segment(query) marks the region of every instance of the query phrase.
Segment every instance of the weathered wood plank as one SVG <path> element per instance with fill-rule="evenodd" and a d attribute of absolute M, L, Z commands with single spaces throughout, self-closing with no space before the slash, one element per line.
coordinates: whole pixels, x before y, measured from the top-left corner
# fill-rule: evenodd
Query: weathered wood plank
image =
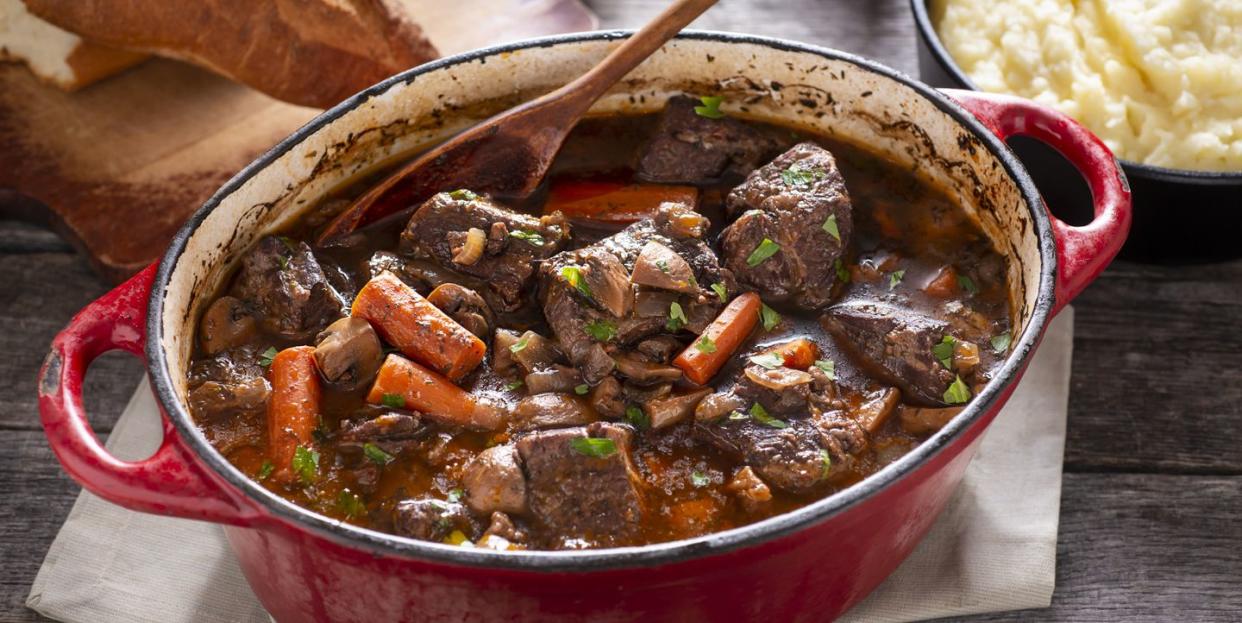
<path fill-rule="evenodd" d="M 78 310 L 107 291 L 108 287 L 92 271 L 84 259 L 69 253 L 29 253 L 0 255 L 0 325 L 0 353 L 5 353 L 0 359 L 0 431 L 7 429 L 33 430 L 38 428 L 36 380 L 38 371 L 52 339 Z M 97 431 L 108 432 L 142 375 L 143 366 L 139 360 L 126 354 L 110 353 L 101 358 L 89 371 L 84 389 L 88 413 Z"/>
<path fill-rule="evenodd" d="M 1051 608 L 961 619 L 965 621 L 1060 621 L 1093 622 L 1237 621 L 1242 608 L 1242 523 L 1237 521 L 1236 512 L 1242 505 L 1242 476 L 1218 477 L 1135 474 L 1067 474 L 1064 482 L 1058 550 L 1056 590 Z"/>
<path fill-rule="evenodd" d="M 1180 267 L 1157 267 L 1117 262 L 1075 304 L 1077 311 L 1066 459 L 1067 470 L 1107 470 L 1242 474 L 1242 409 L 1242 271 L 1242 262 Z"/>
<path fill-rule="evenodd" d="M 917 72 L 913 19 L 905 0 L 835 1 L 811 0 L 753 0 L 748 2 L 726 0 L 707 12 L 692 24 L 690 28 L 746 33 L 789 39 L 861 54 L 912 75 Z M 600 16 L 601 28 L 638 28 L 667 5 L 667 0 L 586 0 L 587 4 Z"/>

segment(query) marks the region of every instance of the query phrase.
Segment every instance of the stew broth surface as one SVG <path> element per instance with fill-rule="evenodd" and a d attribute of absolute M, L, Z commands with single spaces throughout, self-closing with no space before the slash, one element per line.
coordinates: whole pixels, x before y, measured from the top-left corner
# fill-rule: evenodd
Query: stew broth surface
<path fill-rule="evenodd" d="M 883 302 L 932 317 L 963 307 L 986 339 L 977 344 L 979 361 L 969 393 L 973 396 L 1004 357 L 1009 314 L 1004 262 L 974 222 L 941 191 L 922 182 L 911 173 L 852 145 L 785 127 L 744 121 L 784 149 L 809 140 L 833 152 L 853 205 L 853 234 L 840 266 L 849 282 L 839 286 L 833 305 L 852 301 Z M 313 445 L 319 457 L 310 482 L 280 483 L 274 478 L 266 411 L 259 408 L 219 416 L 191 401 L 196 420 L 213 445 L 232 463 L 275 493 L 316 512 L 360 526 L 401 533 L 393 518 L 396 505 L 407 498 L 459 502 L 465 493 L 462 474 L 470 460 L 485 449 L 522 436 L 514 430 L 481 431 L 431 424 L 420 440 L 376 462 L 337 442 L 344 425 L 400 409 L 366 403 L 367 387 L 346 391 L 323 385 Z M 918 408 L 904 399 L 867 438 L 867 447 L 852 458 L 849 467 L 809 491 L 791 492 L 772 485 L 770 503 L 746 506 L 728 485 L 745 461 L 697 438 L 689 421 L 659 430 L 636 428 L 631 446 L 645 508 L 639 528 L 621 538 L 601 539 L 561 533 L 537 518 L 515 515 L 510 517 L 525 540 L 489 539 L 479 544 L 499 548 L 569 548 L 646 544 L 685 538 L 735 527 L 798 508 L 858 482 L 912 449 L 936 429 L 911 425 Z M 771 331 L 759 326 L 710 382 L 717 391 L 729 390 L 755 350 L 807 337 L 820 347 L 819 360 L 834 363 L 837 395 L 851 418 L 892 384 L 837 343 L 820 322 L 821 313 L 772 304 L 782 319 Z M 635 177 L 635 162 L 659 124 L 659 114 L 587 118 L 573 131 L 548 176 L 552 187 L 581 181 L 630 183 Z M 370 278 L 366 262 L 378 250 L 396 251 L 406 218 L 386 220 L 355 234 L 350 244 L 313 249 L 329 280 L 347 300 Z M 289 340 L 260 327 L 249 340 L 213 357 L 198 346 L 192 361 L 191 388 L 214 376 L 223 358 L 240 366 L 264 366 L 273 351 L 315 340 Z M 527 395 L 519 374 L 495 372 L 491 343 L 483 363 L 458 383 L 463 389 L 512 409 Z M 718 235 L 727 224 L 725 198 L 745 177 L 733 174 L 700 186 L 699 212 L 712 221 L 706 239 L 719 254 Z M 325 219 L 367 188 L 361 183 L 329 199 L 285 235 L 296 241 L 312 241 Z M 498 326 L 554 336 L 536 305 L 518 313 L 496 313 Z M 616 232 L 620 227 L 570 220 L 570 248 L 582 248 Z M 439 540 L 468 545 L 477 540 L 490 518 L 476 515 L 473 532 L 456 528 Z M 546 189 L 513 210 L 539 216 L 548 196 Z M 684 335 L 679 342 L 690 346 L 694 335 Z M 464 279 L 463 285 L 478 287 L 476 279 Z M 231 282 L 218 295 L 237 289 Z"/>

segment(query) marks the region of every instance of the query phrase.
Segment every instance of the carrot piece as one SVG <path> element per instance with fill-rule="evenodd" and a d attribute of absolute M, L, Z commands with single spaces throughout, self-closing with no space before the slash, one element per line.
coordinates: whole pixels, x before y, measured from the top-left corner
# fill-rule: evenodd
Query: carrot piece
<path fill-rule="evenodd" d="M 758 322 L 761 305 L 760 297 L 751 291 L 734 298 L 708 326 L 696 340 L 674 359 L 673 365 L 681 369 L 687 378 L 698 384 L 704 384 L 714 376 L 748 337 Z"/>
<path fill-rule="evenodd" d="M 408 357 L 426 365 L 456 382 L 476 368 L 486 355 L 486 344 L 391 273 L 385 272 L 373 278 L 358 292 L 351 309 L 351 315 L 369 321 L 382 337 Z"/>
<path fill-rule="evenodd" d="M 783 366 L 794 369 L 805 370 L 809 368 L 818 357 L 819 349 L 816 343 L 806 338 L 798 338 L 771 347 L 764 352 L 775 354 L 783 358 Z"/>
<path fill-rule="evenodd" d="M 313 449 L 314 443 L 313 432 L 319 421 L 321 388 L 314 357 L 314 348 L 309 346 L 296 346 L 281 351 L 272 359 L 269 369 L 272 391 L 267 407 L 268 443 L 268 454 L 274 468 L 272 479 L 283 484 L 290 484 L 298 478 L 291 466 L 298 446 Z"/>
<path fill-rule="evenodd" d="M 683 186 L 648 184 L 623 184 L 611 182 L 577 181 L 553 183 L 543 209 L 546 215 L 560 210 L 566 217 L 620 224 L 628 224 L 654 214 L 657 207 L 664 202 L 676 202 L 695 208 L 698 202 L 698 189 L 691 186 Z"/>
<path fill-rule="evenodd" d="M 481 430 L 497 430 L 503 426 L 503 413 L 493 404 L 480 399 L 458 387 L 442 376 L 418 364 L 396 354 L 389 354 L 382 365 L 375 381 L 366 398 L 369 403 L 416 410 L 436 421 L 445 424 Z"/>

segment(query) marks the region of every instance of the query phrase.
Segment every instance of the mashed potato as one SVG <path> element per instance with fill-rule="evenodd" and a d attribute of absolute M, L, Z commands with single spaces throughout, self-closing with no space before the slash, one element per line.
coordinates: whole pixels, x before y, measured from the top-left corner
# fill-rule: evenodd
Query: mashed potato
<path fill-rule="evenodd" d="M 1242 171 L 1242 0 L 932 0 L 932 19 L 944 44 L 959 66 L 983 90 L 1021 95 L 1068 113 L 1100 136 L 1117 155 L 1125 159 L 1165 167 L 1217 171 Z"/>

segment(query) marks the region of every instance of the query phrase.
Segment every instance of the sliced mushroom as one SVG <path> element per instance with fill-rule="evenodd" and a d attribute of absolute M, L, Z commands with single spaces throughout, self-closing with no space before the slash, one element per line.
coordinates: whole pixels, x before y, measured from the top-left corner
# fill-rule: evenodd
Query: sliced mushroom
<path fill-rule="evenodd" d="M 546 393 L 570 393 L 583 382 L 580 374 L 575 368 L 559 365 L 555 365 L 549 368 L 534 371 L 524 377 L 524 383 L 530 395 Z"/>
<path fill-rule="evenodd" d="M 902 406 L 900 412 L 900 420 L 902 428 L 905 432 L 914 435 L 928 434 L 939 430 L 961 411 L 963 407 L 933 408 L 925 408 Z"/>
<path fill-rule="evenodd" d="M 622 395 L 622 387 L 620 382 L 612 375 L 603 378 L 603 380 L 592 389 L 588 400 L 597 413 L 607 418 L 618 419 L 624 415 L 625 407 L 625 401 Z"/>
<path fill-rule="evenodd" d="M 579 268 L 589 294 L 589 299 L 596 305 L 618 318 L 626 316 L 632 307 L 633 297 L 629 272 L 615 254 L 602 249 L 588 248 L 579 252 L 583 265 Z"/>
<path fill-rule="evenodd" d="M 706 387 L 684 394 L 671 395 L 647 402 L 643 407 L 653 429 L 662 429 L 686 420 L 693 414 L 698 404 L 708 395 L 712 393 L 711 388 Z"/>
<path fill-rule="evenodd" d="M 525 331 L 509 348 L 510 354 L 513 360 L 528 373 L 548 367 L 565 359 L 554 341 L 532 331 Z"/>
<path fill-rule="evenodd" d="M 797 386 L 812 383 L 813 377 L 805 371 L 779 366 L 773 369 L 767 369 L 761 366 L 753 364 L 746 366 L 744 371 L 745 377 L 752 382 L 764 388 L 779 392 L 791 389 Z"/>
<path fill-rule="evenodd" d="M 695 408 L 695 418 L 697 422 L 708 423 L 715 422 L 735 411 L 745 410 L 748 406 L 746 401 L 732 392 L 718 392 L 702 399 Z"/>
<path fill-rule="evenodd" d="M 662 364 L 645 361 L 630 353 L 624 353 L 614 357 L 617 371 L 632 383 L 639 385 L 651 385 L 676 382 L 682 378 L 682 371 L 678 368 Z"/>
<path fill-rule="evenodd" d="M 503 444 L 486 449 L 469 461 L 463 469 L 462 481 L 465 491 L 465 500 L 471 510 L 484 515 L 499 511 L 507 513 L 522 514 L 527 513 L 526 484 L 515 447 L 511 444 Z"/>
<path fill-rule="evenodd" d="M 855 420 L 868 434 L 875 434 L 888 419 L 896 408 L 900 401 L 900 390 L 890 387 L 876 393 L 854 411 L 853 415 Z"/>
<path fill-rule="evenodd" d="M 596 421 L 590 409 L 583 400 L 566 393 L 544 393 L 527 397 L 520 401 L 514 409 L 514 429 L 521 431 L 584 425 Z"/>
<path fill-rule="evenodd" d="M 257 335 L 257 323 L 242 301 L 232 296 L 222 296 L 213 302 L 207 309 L 200 324 L 200 344 L 207 355 L 214 355 L 229 349 L 242 345 Z"/>
<path fill-rule="evenodd" d="M 630 279 L 635 284 L 687 294 L 695 294 L 698 290 L 693 271 L 688 262 L 676 252 L 653 239 L 643 246 L 636 260 Z"/>
<path fill-rule="evenodd" d="M 492 369 L 498 373 L 505 374 L 511 371 L 517 366 L 512 354 L 512 346 L 518 342 L 520 336 L 516 331 L 505 329 L 496 329 L 492 345 Z"/>
<path fill-rule="evenodd" d="M 320 374 L 329 384 L 346 391 L 352 391 L 370 383 L 375 377 L 382 363 L 384 354 L 379 338 L 369 323 L 365 319 L 354 317 L 344 317 L 332 323 L 318 335 L 314 355 Z"/>
<path fill-rule="evenodd" d="M 750 466 L 743 466 L 737 472 L 725 488 L 736 496 L 745 511 L 749 513 L 754 513 L 766 510 L 772 499 L 771 489 L 758 477 Z"/>
<path fill-rule="evenodd" d="M 269 383 L 262 377 L 247 378 L 231 382 L 211 380 L 199 384 L 189 394 L 189 401 L 194 413 L 212 421 L 219 420 L 239 414 L 255 412 L 265 408 L 271 389 Z"/>
<path fill-rule="evenodd" d="M 426 299 L 480 339 L 486 340 L 490 334 L 495 323 L 494 315 L 489 305 L 476 291 L 454 283 L 444 283 L 435 288 Z"/>

